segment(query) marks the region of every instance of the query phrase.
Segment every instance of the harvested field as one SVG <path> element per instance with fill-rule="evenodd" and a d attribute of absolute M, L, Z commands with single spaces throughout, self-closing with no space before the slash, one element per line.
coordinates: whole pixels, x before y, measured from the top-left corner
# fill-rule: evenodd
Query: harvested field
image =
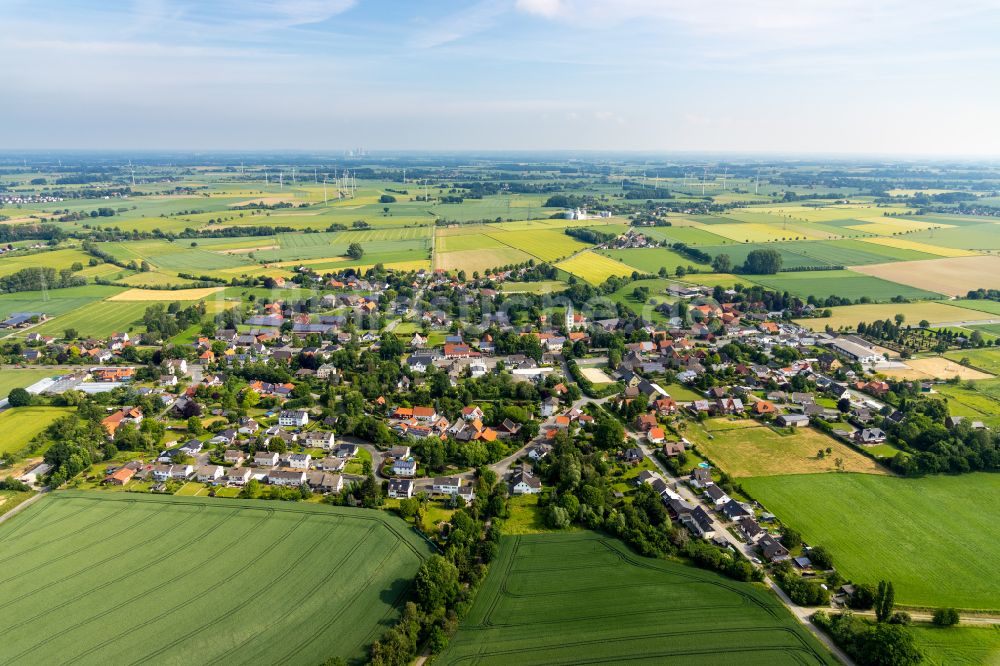
<path fill-rule="evenodd" d="M 130 289 L 110 297 L 108 300 L 113 301 L 193 301 L 208 297 L 222 290 L 222 287 L 211 287 L 207 288 L 199 288 L 172 290 L 134 289 Z"/>
<path fill-rule="evenodd" d="M 955 296 L 962 296 L 973 290 L 981 288 L 992 289 L 1000 289 L 1000 256 L 968 256 L 924 261 L 900 262 L 860 266 L 853 268 L 858 272 L 917 288 Z"/>
<path fill-rule="evenodd" d="M 957 376 L 964 380 L 974 380 L 991 379 L 993 375 L 970 368 L 944 357 L 933 357 L 904 361 L 910 369 L 891 369 L 881 372 L 887 376 L 900 379 L 913 379 L 922 380 L 951 378 Z"/>
<path fill-rule="evenodd" d="M 471 274 L 472 271 L 484 271 L 497 268 L 506 265 L 526 262 L 532 258 L 529 254 L 511 247 L 499 246 L 497 247 L 485 247 L 478 249 L 435 253 L 434 260 L 435 268 L 451 271 L 464 270 Z"/>
<path fill-rule="evenodd" d="M 941 257 L 951 257 L 976 256 L 977 253 L 965 250 L 943 247 L 935 245 L 901 238 L 891 237 L 880 237 L 878 238 L 865 238 L 860 240 L 860 242 L 905 250 L 911 250 Z"/>

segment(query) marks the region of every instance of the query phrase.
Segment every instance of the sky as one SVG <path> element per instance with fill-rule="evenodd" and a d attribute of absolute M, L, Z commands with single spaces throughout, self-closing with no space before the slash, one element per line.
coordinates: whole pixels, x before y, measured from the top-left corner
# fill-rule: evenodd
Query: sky
<path fill-rule="evenodd" d="M 996 0 L 497 0 L 135 0 L 0 0 L 0 66 L 0 149 L 339 150 L 358 146 L 371 150 L 557 150 L 975 156 L 1000 157 L 1000 6 Z"/>

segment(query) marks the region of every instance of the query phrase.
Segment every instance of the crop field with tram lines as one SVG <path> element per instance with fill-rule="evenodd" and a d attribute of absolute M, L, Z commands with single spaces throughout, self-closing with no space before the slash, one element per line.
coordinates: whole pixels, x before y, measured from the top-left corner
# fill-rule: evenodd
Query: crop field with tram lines
<path fill-rule="evenodd" d="M 320 663 L 333 656 L 355 661 L 366 657 L 368 645 L 394 622 L 413 577 L 431 548 L 400 520 L 382 513 L 317 505 L 118 493 L 113 495 L 68 491 L 51 494 L 0 527 L 0 604 L 5 610 L 0 616 L 0 663 L 16 663 L 136 664 L 143 663 Z"/>
<path fill-rule="evenodd" d="M 637 556 L 617 540 L 592 532 L 506 536 L 470 611 L 449 646 L 435 662 L 446 666 L 473 663 L 485 666 L 516 663 L 525 666 L 574 663 L 620 663 L 679 664 L 697 662 L 756 664 L 834 664 L 833 657 L 783 608 L 778 600 L 760 587 L 736 582 L 687 565 Z"/>

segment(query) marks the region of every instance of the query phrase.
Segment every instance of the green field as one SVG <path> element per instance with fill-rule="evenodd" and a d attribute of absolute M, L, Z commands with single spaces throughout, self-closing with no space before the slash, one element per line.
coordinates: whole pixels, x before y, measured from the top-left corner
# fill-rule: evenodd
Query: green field
<path fill-rule="evenodd" d="M 918 606 L 949 606 L 972 609 L 1000 609 L 1000 545 L 995 537 L 994 518 L 1000 510 L 1000 474 L 978 473 L 957 476 L 937 476 L 915 479 L 859 474 L 830 474 L 747 478 L 740 481 L 747 491 L 780 519 L 800 531 L 807 543 L 825 545 L 833 554 L 835 564 L 845 577 L 858 581 L 893 580 L 897 603 Z"/>
<path fill-rule="evenodd" d="M 949 359 L 958 362 L 967 359 L 972 367 L 983 370 L 992 374 L 1000 374 L 1000 349 L 992 348 L 980 348 L 976 349 L 970 349 L 958 350 L 945 353 L 944 356 Z"/>
<path fill-rule="evenodd" d="M 1000 626 L 964 626 L 945 628 L 939 628 L 923 624 L 913 625 L 912 632 L 918 647 L 924 654 L 926 664 L 933 666 L 967 666 L 1000 664 Z"/>
<path fill-rule="evenodd" d="M 0 398 L 6 398 L 10 391 L 15 388 L 25 388 L 44 378 L 53 376 L 60 373 L 54 370 L 41 367 L 37 368 L 6 368 L 0 369 Z"/>
<path fill-rule="evenodd" d="M 95 302 L 91 301 L 84 306 L 45 322 L 31 329 L 34 332 L 61 337 L 67 328 L 75 328 L 81 336 L 105 337 L 116 332 L 127 332 L 142 326 L 141 321 L 145 310 L 154 302 L 105 301 Z"/>
<path fill-rule="evenodd" d="M 0 660 L 13 663 L 66 661 L 81 664 L 134 663 L 321 663 L 331 657 L 359 660 L 366 656 L 366 647 L 392 623 L 422 558 L 429 554 L 429 547 L 400 521 L 379 512 L 325 506 L 116 493 L 58 492 L 34 505 L 17 518 L 0 526 L 0 560 L 6 565 L 0 584 L 0 599 L 7 610 L 0 620 Z"/>
<path fill-rule="evenodd" d="M 756 586 L 734 582 L 709 572 L 677 563 L 637 557 L 618 541 L 592 532 L 506 536 L 469 613 L 449 646 L 435 664 L 516 664 L 520 666 L 593 663 L 836 664 L 832 656 L 769 593 Z"/>
<path fill-rule="evenodd" d="M 0 316 L 5 317 L 14 312 L 37 312 L 53 315 L 60 315 L 70 312 L 93 302 L 107 298 L 123 291 L 121 287 L 94 285 L 87 285 L 79 287 L 42 291 L 19 292 L 7 294 L 0 294 Z"/>
<path fill-rule="evenodd" d="M 862 322 L 870 323 L 879 320 L 892 320 L 896 314 L 901 314 L 906 318 L 904 323 L 917 327 L 920 321 L 927 320 L 930 324 L 987 319 L 988 315 L 954 305 L 955 302 L 930 301 L 932 302 L 863 304 L 832 307 L 830 317 L 797 319 L 795 323 L 816 330 L 824 330 L 827 325 L 837 329 L 844 327 L 852 329 Z"/>
<path fill-rule="evenodd" d="M 53 421 L 72 412 L 70 408 L 35 406 L 28 406 L 8 409 L 0 413 L 0 430 L 4 435 L 0 442 L 0 454 L 10 452 L 16 452 L 25 447 L 32 438 L 47 428 Z"/>
<path fill-rule="evenodd" d="M 661 267 L 665 267 L 670 275 L 674 275 L 678 266 L 698 265 L 697 263 L 671 250 L 664 248 L 642 248 L 638 249 L 608 250 L 598 251 L 602 254 L 634 268 L 641 272 L 656 275 Z"/>
<path fill-rule="evenodd" d="M 774 275 L 756 275 L 746 276 L 751 280 L 768 288 L 782 292 L 787 291 L 791 294 L 805 298 L 811 295 L 821 299 L 833 295 L 856 300 L 866 296 L 874 301 L 887 301 L 896 296 L 902 296 L 910 300 L 942 298 L 939 294 L 846 270 L 781 273 Z"/>
<path fill-rule="evenodd" d="M 0 257 L 0 275 L 5 276 L 28 267 L 47 267 L 59 270 L 71 267 L 73 263 L 80 263 L 86 267 L 91 257 L 83 251 L 76 249 L 60 249 L 49 251 L 40 251 L 29 254 Z"/>

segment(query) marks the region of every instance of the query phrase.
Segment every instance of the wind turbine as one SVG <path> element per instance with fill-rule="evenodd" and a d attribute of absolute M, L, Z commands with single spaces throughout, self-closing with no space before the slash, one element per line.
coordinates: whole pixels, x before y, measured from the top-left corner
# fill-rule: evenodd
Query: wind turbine
<path fill-rule="evenodd" d="M 130 168 L 132 186 L 133 188 L 136 186 L 134 173 L 134 169 L 132 165 L 131 160 L 129 160 L 129 170 Z"/>
<path fill-rule="evenodd" d="M 327 190 L 327 177 L 328 176 L 324 175 L 323 187 L 324 195 L 324 205 L 328 205 Z"/>
<path fill-rule="evenodd" d="M 755 197 L 758 193 L 759 183 L 760 168 L 758 168 L 757 171 L 755 183 L 755 193 L 754 191 Z"/>
<path fill-rule="evenodd" d="M 702 182 L 702 193 L 703 197 L 705 195 L 705 191 L 707 176 L 707 166 L 704 167 Z"/>

